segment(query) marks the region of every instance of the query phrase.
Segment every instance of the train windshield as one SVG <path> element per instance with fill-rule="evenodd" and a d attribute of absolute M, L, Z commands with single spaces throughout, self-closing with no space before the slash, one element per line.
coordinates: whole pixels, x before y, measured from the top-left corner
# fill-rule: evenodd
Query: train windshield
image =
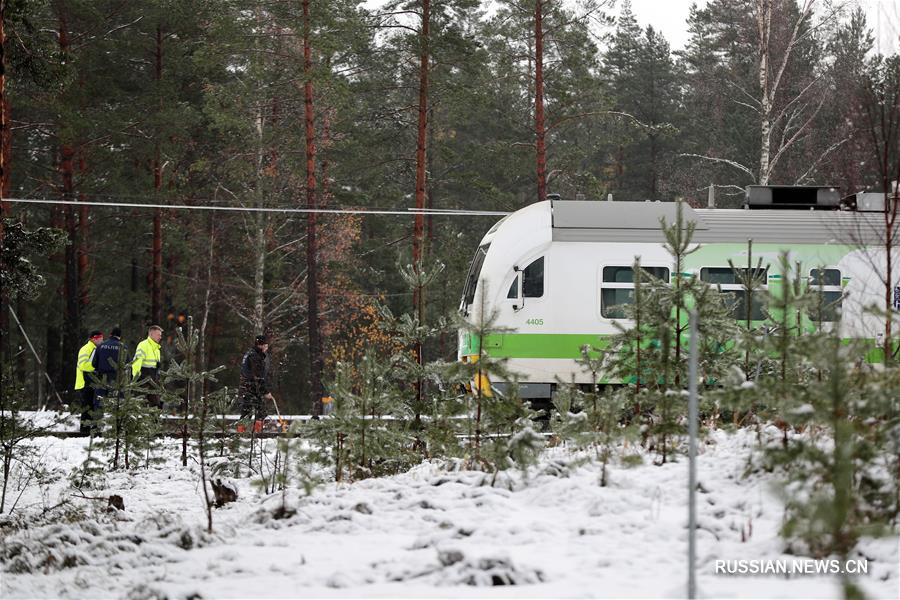
<path fill-rule="evenodd" d="M 463 292 L 463 296 L 460 308 L 461 311 L 465 311 L 474 301 L 476 289 L 484 261 L 490 245 L 489 243 L 479 247 L 474 257 L 467 276 Z"/>

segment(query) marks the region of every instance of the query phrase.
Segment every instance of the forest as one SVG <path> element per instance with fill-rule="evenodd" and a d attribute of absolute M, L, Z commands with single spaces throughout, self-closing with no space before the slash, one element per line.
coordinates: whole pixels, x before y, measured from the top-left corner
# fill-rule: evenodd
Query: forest
<path fill-rule="evenodd" d="M 721 206 L 739 206 L 749 184 L 820 184 L 838 186 L 844 194 L 884 190 L 898 177 L 900 56 L 880 54 L 866 13 L 850 4 L 793 0 L 714 0 L 690 10 L 686 47 L 674 52 L 660 32 L 640 26 L 628 2 L 422 0 L 365 5 L 343 0 L 241 1 L 3 0 L 2 181 L 4 231 L 2 363 L 36 408 L 70 402 L 77 352 L 90 330 L 120 326 L 132 351 L 152 323 L 165 328 L 163 363 L 177 356 L 177 330 L 191 320 L 198 329 L 201 366 L 226 366 L 218 378 L 234 388 L 240 359 L 258 333 L 268 335 L 274 391 L 285 412 L 309 413 L 333 388 L 339 363 L 359 364 L 367 348 L 404 352 L 384 332 L 385 309 L 433 325 L 454 315 L 468 265 L 481 237 L 499 217 L 455 212 L 514 211 L 554 193 L 571 200 L 682 200 L 700 206 L 713 185 Z M 424 361 L 456 358 L 456 332 L 437 327 L 412 350 Z M 40 275 L 40 283 L 12 294 L 16 248 Z M 14 246 L 15 233 L 48 229 L 64 232 L 28 246 Z M 320 213 L 321 209 L 411 212 L 406 214 Z M 255 209 L 246 211 L 190 210 L 168 206 Z M 287 207 L 315 212 L 278 213 Z"/>

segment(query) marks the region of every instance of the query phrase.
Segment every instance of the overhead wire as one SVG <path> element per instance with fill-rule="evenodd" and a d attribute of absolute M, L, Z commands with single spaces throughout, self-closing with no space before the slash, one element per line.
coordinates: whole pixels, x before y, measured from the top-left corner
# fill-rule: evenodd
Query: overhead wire
<path fill-rule="evenodd" d="M 408 208 L 404 210 L 396 209 L 358 209 L 336 208 L 292 208 L 270 207 L 219 206 L 124 202 L 107 202 L 64 200 L 58 200 L 39 198 L 3 198 L 2 202 L 25 204 L 132 208 L 147 208 L 173 210 L 185 210 L 239 212 L 256 212 L 290 214 L 340 214 L 363 215 L 408 215 L 449 216 L 505 216 L 512 213 L 504 211 L 483 211 L 458 209 L 426 209 Z"/>

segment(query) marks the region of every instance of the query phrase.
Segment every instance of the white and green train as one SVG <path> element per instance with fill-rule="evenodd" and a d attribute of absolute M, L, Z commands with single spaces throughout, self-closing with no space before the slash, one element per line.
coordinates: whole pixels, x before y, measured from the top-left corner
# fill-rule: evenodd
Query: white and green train
<path fill-rule="evenodd" d="M 508 369 L 520 375 L 520 394 L 526 398 L 550 398 L 557 380 L 590 383 L 590 376 L 576 362 L 585 344 L 602 348 L 617 331 L 616 322 L 629 326 L 621 307 L 633 300 L 632 264 L 639 255 L 642 267 L 671 282 L 673 262 L 663 246 L 660 218 L 674 223 L 676 204 L 655 202 L 566 201 L 551 199 L 519 210 L 496 223 L 481 240 L 467 278 L 459 311 L 475 324 L 482 309 L 497 312 L 496 327 L 504 332 L 485 336 L 483 340 L 461 330 L 457 357 L 464 361 L 476 361 L 480 351 L 508 359 Z M 880 362 L 885 320 L 866 308 L 871 305 L 884 306 L 886 257 L 883 194 L 862 194 L 849 211 L 834 188 L 785 188 L 755 186 L 748 189 L 745 209 L 695 209 L 683 206 L 683 219 L 697 223 L 693 239 L 701 248 L 688 256 L 685 273 L 719 285 L 723 293 L 732 294 L 736 319 L 746 314 L 745 291 L 728 264 L 747 265 L 748 239 L 753 241 L 753 261 L 762 256 L 768 290 L 776 293 L 783 276 L 778 271 L 780 253 L 788 251 L 791 264 L 799 263 L 808 285 L 816 285 L 840 311 L 840 336 L 866 340 L 872 345 L 867 360 Z M 892 251 L 894 270 L 894 303 L 900 302 L 900 248 Z M 837 310 L 828 312 L 823 318 L 837 322 Z M 753 306 L 754 317 L 764 319 L 761 308 Z"/>

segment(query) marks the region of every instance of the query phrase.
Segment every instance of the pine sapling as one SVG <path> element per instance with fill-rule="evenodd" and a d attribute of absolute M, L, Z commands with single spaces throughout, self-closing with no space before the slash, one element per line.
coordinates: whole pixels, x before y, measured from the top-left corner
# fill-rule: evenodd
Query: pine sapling
<path fill-rule="evenodd" d="M 100 448 L 111 455 L 111 467 L 115 471 L 121 467 L 128 469 L 137 464 L 133 459 L 149 448 L 144 447 L 145 443 L 153 444 L 143 433 L 143 428 L 147 425 L 148 411 L 154 410 L 140 397 L 153 392 L 142 380 L 132 379 L 130 366 L 127 361 L 126 353 L 121 351 L 115 364 L 110 357 L 110 366 L 115 368 L 115 377 L 104 382 L 94 373 L 88 374 L 97 390 L 98 395 L 102 393 L 102 410 L 106 414 L 103 420 L 106 436 L 97 444 Z"/>
<path fill-rule="evenodd" d="M 472 342 L 469 346 L 474 346 L 475 354 L 466 362 L 455 363 L 451 372 L 469 383 L 474 407 L 474 415 L 469 412 L 473 430 L 470 440 L 470 466 L 491 467 L 482 455 L 482 441 L 485 425 L 484 420 L 486 405 L 497 397 L 501 398 L 500 403 L 519 402 L 517 398 L 511 398 L 509 394 L 504 398 L 495 394 L 491 387 L 491 382 L 508 382 L 514 379 L 513 375 L 506 369 L 506 358 L 494 358 L 486 346 L 486 341 L 507 331 L 497 326 L 498 312 L 487 305 L 487 284 L 483 280 L 479 285 L 481 292 L 477 305 L 474 323 L 464 318 L 458 321 L 459 326 Z"/>
<path fill-rule="evenodd" d="M 197 394 L 197 387 L 205 382 L 217 382 L 215 374 L 225 369 L 224 365 L 208 370 L 203 370 L 198 367 L 197 353 L 200 339 L 197 331 L 194 327 L 192 317 L 188 317 L 186 332 L 181 328 L 176 329 L 176 350 L 182 357 L 180 362 L 173 358 L 168 369 L 161 373 L 161 382 L 159 389 L 165 399 L 174 404 L 179 402 L 181 409 L 182 466 L 187 466 L 188 442 L 192 415 L 190 411 Z"/>
<path fill-rule="evenodd" d="M 11 366 L 3 365 L 3 374 L 0 392 L 0 452 L 2 452 L 2 489 L 0 489 L 0 515 L 6 510 L 6 498 L 11 474 L 15 463 L 24 464 L 32 451 L 28 443 L 32 439 L 42 436 L 62 425 L 67 421 L 67 416 L 57 416 L 46 423 L 38 425 L 33 420 L 23 417 L 21 413 L 26 409 L 26 395 L 24 387 L 17 379 Z"/>

